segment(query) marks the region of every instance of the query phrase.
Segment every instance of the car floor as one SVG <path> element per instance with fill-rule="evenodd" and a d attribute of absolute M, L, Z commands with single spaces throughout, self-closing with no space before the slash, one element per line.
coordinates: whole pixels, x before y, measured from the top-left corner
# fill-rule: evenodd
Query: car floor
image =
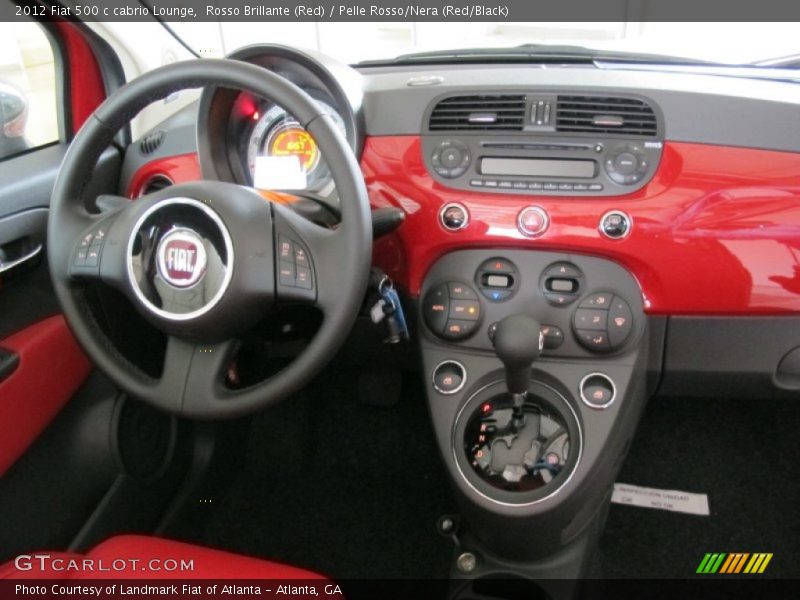
<path fill-rule="evenodd" d="M 356 370 L 328 369 L 301 395 L 259 415 L 253 423 L 242 467 L 197 541 L 208 545 L 296 564 L 339 578 L 447 578 L 453 545 L 436 531 L 437 518 L 457 512 L 456 503 L 434 439 L 419 378 L 405 375 L 399 404 L 385 407 L 358 399 Z M 797 578 L 800 561 L 800 445 L 796 443 L 800 414 L 800 402 L 703 399 L 656 399 L 649 404 L 619 479 L 623 483 L 709 494 L 710 517 L 612 504 L 598 559 L 602 577 L 691 578 L 705 552 L 774 552 L 767 575 Z"/>

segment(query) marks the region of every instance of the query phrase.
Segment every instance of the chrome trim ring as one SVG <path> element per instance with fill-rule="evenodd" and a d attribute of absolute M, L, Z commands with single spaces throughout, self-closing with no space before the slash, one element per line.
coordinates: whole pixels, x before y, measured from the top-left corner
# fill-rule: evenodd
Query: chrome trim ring
<path fill-rule="evenodd" d="M 445 395 L 452 395 L 457 393 L 463 389 L 467 381 L 467 371 L 463 364 L 455 360 L 447 359 L 442 361 L 433 369 L 431 377 L 434 389 L 439 393 Z M 437 371 L 443 366 L 448 364 L 453 364 L 460 368 L 462 375 L 462 380 L 459 386 L 451 391 L 444 391 L 438 387 L 435 380 Z"/>
<path fill-rule="evenodd" d="M 579 395 L 584 404 L 593 409 L 598 410 L 603 410 L 611 406 L 617 398 L 617 389 L 613 380 L 606 374 L 598 372 L 594 372 L 588 374 L 582 378 L 579 384 Z M 601 377 L 610 383 L 612 392 L 611 400 L 601 405 L 588 401 L 584 394 L 584 386 L 587 380 L 592 377 Z"/>
<path fill-rule="evenodd" d="M 562 491 L 569 483 L 578 469 L 582 458 L 584 439 L 580 420 L 577 413 L 565 396 L 552 387 L 540 381 L 536 381 L 536 383 L 551 391 L 563 401 L 569 409 L 576 422 L 579 440 L 578 449 L 578 455 L 571 471 L 565 480 L 549 494 L 530 502 L 522 503 L 511 503 L 498 500 L 477 489 L 468 479 L 462 469 L 458 459 L 455 436 L 457 425 L 465 409 L 472 399 L 490 387 L 500 384 L 504 384 L 505 380 L 500 379 L 490 383 L 482 387 L 471 395 L 460 409 L 453 423 L 451 434 L 451 447 L 454 461 L 459 474 L 468 487 L 481 497 L 497 505 L 514 508 L 521 508 L 535 505 L 551 498 Z"/>
<path fill-rule="evenodd" d="M 441 225 L 446 231 L 452 232 L 456 232 L 466 228 L 470 221 L 470 214 L 467 208 L 463 204 L 456 202 L 453 202 L 446 204 L 440 209 L 438 217 Z M 450 208 L 458 208 L 462 210 L 465 216 L 464 221 L 460 227 L 453 228 L 446 225 L 444 219 L 444 213 Z"/>
<path fill-rule="evenodd" d="M 616 241 L 626 239 L 631 233 L 634 222 L 632 217 L 627 213 L 618 209 L 612 209 L 603 214 L 599 220 L 597 229 L 602 236 L 608 239 Z M 628 225 L 626 231 L 622 236 L 616 237 L 607 234 L 603 228 L 603 223 L 607 217 L 612 216 L 613 215 L 618 215 L 627 221 Z"/>
<path fill-rule="evenodd" d="M 204 315 L 217 305 L 227 291 L 233 275 L 234 261 L 233 243 L 227 228 L 218 214 L 206 205 L 195 199 L 184 197 L 176 197 L 163 200 L 153 205 L 144 212 L 135 223 L 126 248 L 127 260 L 127 273 L 130 284 L 138 300 L 152 313 L 162 318 L 173 321 L 187 321 Z M 219 289 L 209 302 L 199 309 L 186 313 L 174 313 L 161 309 L 150 302 L 141 291 L 135 277 L 133 269 L 133 248 L 138 234 L 143 224 L 151 215 L 167 206 L 173 205 L 187 205 L 200 210 L 208 216 L 218 228 L 222 235 L 228 259 L 225 274 Z"/>
<path fill-rule="evenodd" d="M 518 214 L 516 221 L 517 227 L 519 232 L 528 237 L 533 238 L 541 236 L 549 229 L 550 223 L 550 219 L 546 210 L 540 206 L 536 205 L 524 207 Z M 528 212 L 534 212 L 539 215 L 542 221 L 542 226 L 537 230 L 530 229 L 523 224 L 523 216 Z"/>

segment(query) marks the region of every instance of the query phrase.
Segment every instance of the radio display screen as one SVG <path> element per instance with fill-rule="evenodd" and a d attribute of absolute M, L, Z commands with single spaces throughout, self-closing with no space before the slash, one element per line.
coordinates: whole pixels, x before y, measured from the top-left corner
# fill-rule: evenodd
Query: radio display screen
<path fill-rule="evenodd" d="M 486 157 L 481 159 L 481 173 L 485 175 L 568 178 L 593 178 L 595 174 L 595 162 L 591 160 L 528 159 L 524 158 L 502 158 Z"/>

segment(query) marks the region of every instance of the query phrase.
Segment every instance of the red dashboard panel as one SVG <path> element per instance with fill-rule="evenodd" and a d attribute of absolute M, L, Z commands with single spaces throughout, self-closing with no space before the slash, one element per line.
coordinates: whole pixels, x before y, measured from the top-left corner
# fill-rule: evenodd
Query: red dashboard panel
<path fill-rule="evenodd" d="M 437 183 L 424 167 L 419 136 L 371 137 L 366 142 L 361 162 L 373 207 L 394 206 L 404 209 L 408 218 L 397 232 L 376 242 L 375 261 L 413 295 L 418 295 L 425 274 L 436 259 L 451 250 L 468 247 L 500 247 L 542 249 L 594 255 L 613 259 L 628 268 L 640 282 L 647 312 L 654 314 L 740 315 L 800 313 L 800 154 L 684 143 L 667 143 L 656 176 L 648 185 L 631 195 L 609 198 L 529 197 L 454 190 Z M 188 154 L 148 163 L 136 174 L 130 188 L 133 196 L 147 178 L 159 172 L 179 183 L 200 177 L 196 155 Z M 552 218 L 549 230 L 536 240 L 523 237 L 516 229 L 516 215 L 523 207 L 534 204 L 544 207 Z M 620 241 L 607 240 L 598 233 L 599 218 L 610 209 L 624 209 L 635 221 L 631 235 Z M 444 204 L 458 200 L 470 210 L 470 224 L 458 233 L 449 233 L 438 224 L 438 212 Z"/>
<path fill-rule="evenodd" d="M 656 176 L 645 188 L 627 196 L 608 198 L 525 197 L 454 190 L 441 185 L 429 175 L 423 163 L 418 136 L 368 138 L 363 154 L 362 166 L 373 206 L 398 206 L 408 214 L 405 222 L 395 235 L 376 244 L 376 261 L 413 295 L 418 295 L 425 274 L 435 259 L 454 249 L 468 247 L 498 247 L 531 248 L 589 254 L 613 259 L 628 268 L 640 282 L 647 311 L 652 314 L 702 314 L 713 315 L 782 314 L 800 312 L 800 154 L 683 143 L 667 143 Z M 547 233 L 536 239 L 525 238 L 516 229 L 516 216 L 524 206 L 539 205 L 550 214 L 551 223 Z M 598 231 L 599 218 L 610 209 L 623 209 L 633 218 L 634 226 L 630 236 L 617 242 L 604 238 Z M 447 232 L 438 223 L 438 212 L 446 203 L 458 201 L 471 213 L 468 227 L 456 233 Z"/>
<path fill-rule="evenodd" d="M 127 194 L 129 198 L 138 198 L 144 193 L 147 183 L 154 177 L 159 176 L 166 177 L 174 183 L 183 183 L 200 179 L 201 173 L 197 154 L 189 153 L 155 160 L 147 163 L 136 171 L 128 185 Z"/>

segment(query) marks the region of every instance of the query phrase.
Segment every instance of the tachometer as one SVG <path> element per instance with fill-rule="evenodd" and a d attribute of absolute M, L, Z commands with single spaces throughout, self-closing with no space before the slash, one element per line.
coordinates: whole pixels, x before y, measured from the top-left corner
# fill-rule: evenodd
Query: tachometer
<path fill-rule="evenodd" d="M 250 134 L 247 149 L 247 164 L 251 179 L 258 187 L 267 187 L 283 189 L 294 189 L 312 187 L 327 176 L 327 168 L 324 164 L 315 140 L 297 121 L 280 106 L 273 105 L 262 114 L 257 111 L 250 117 L 256 122 Z M 341 116 L 329 105 L 321 101 L 317 100 L 325 112 L 331 115 L 339 128 L 345 135 L 345 124 Z M 270 157 L 278 160 L 262 161 L 261 157 Z M 264 169 L 274 171 L 264 174 Z"/>

